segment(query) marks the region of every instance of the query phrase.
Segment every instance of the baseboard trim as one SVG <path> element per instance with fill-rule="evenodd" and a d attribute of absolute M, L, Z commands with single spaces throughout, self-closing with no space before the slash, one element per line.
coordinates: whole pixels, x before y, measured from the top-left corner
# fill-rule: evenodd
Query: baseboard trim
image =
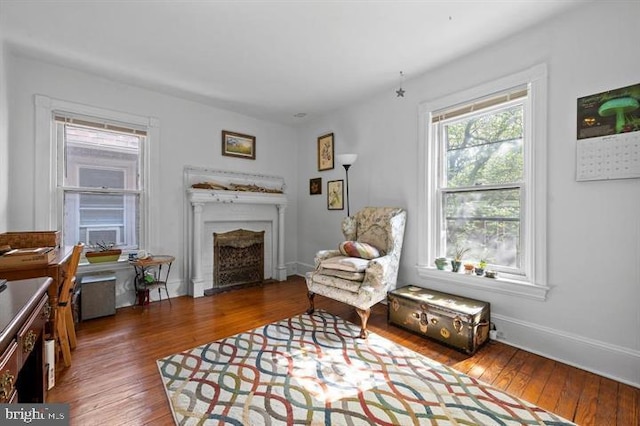
<path fill-rule="evenodd" d="M 311 272 L 315 269 L 314 265 L 307 264 L 305 263 L 297 262 L 296 270 L 296 274 L 304 277 L 305 276 L 307 272 Z"/>
<path fill-rule="evenodd" d="M 640 387 L 640 352 L 627 348 L 592 339 L 586 337 L 498 314 L 492 314 L 492 320 L 500 333 L 498 341 L 599 375 L 636 387 Z"/>
<path fill-rule="evenodd" d="M 491 318 L 503 336 L 498 338 L 498 341 L 556 361 L 600 375 L 632 386 L 640 388 L 640 351 L 615 345 L 556 329 L 498 314 L 492 313 Z M 304 276 L 305 272 L 314 270 L 313 266 L 298 262 L 297 267 L 297 275 Z"/>

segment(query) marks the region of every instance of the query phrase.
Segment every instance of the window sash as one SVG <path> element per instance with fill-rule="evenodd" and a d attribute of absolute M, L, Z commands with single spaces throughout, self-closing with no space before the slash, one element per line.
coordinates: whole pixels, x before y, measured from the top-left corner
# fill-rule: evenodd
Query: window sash
<path fill-rule="evenodd" d="M 447 194 L 481 192 L 495 190 L 516 189 L 520 191 L 520 201 L 516 255 L 517 256 L 516 267 L 505 265 L 496 264 L 489 262 L 492 269 L 516 278 L 526 277 L 527 271 L 526 233 L 524 231 L 526 217 L 524 213 L 526 211 L 525 182 L 521 181 L 496 184 L 480 184 L 472 186 L 448 186 L 446 173 L 447 147 L 446 126 L 475 117 L 499 112 L 517 105 L 522 105 L 523 111 L 523 127 L 522 132 L 523 156 L 527 155 L 527 129 L 529 115 L 527 111 L 529 100 L 528 86 L 519 86 L 478 100 L 452 107 L 442 109 L 432 113 L 430 118 L 431 133 L 434 137 L 437 157 L 437 175 L 435 192 L 436 232 L 435 257 L 446 257 L 448 252 L 447 241 L 447 221 L 445 209 L 445 198 Z M 528 160 L 524 157 L 523 168 Z M 523 169 L 522 174 L 523 178 L 527 175 Z M 476 262 L 481 259 L 468 259 Z"/>
<path fill-rule="evenodd" d="M 436 141 L 438 156 L 438 188 L 451 188 L 456 187 L 448 183 L 446 165 L 448 160 L 447 156 L 448 152 L 447 147 L 447 127 L 469 119 L 475 116 L 484 116 L 498 113 L 512 108 L 515 106 L 521 105 L 523 117 L 523 128 L 521 134 L 521 138 L 523 147 L 523 151 L 522 156 L 526 155 L 526 150 L 524 145 L 527 143 L 526 137 L 527 113 L 526 115 L 527 103 L 526 89 L 523 96 L 520 91 L 518 98 L 514 100 L 505 101 L 500 104 L 495 103 L 485 109 L 473 111 L 468 113 L 463 116 L 459 115 L 445 120 L 434 120 L 434 116 L 432 116 L 432 134 L 436 137 Z M 491 187 L 493 184 L 477 184 L 473 186 Z M 525 174 L 523 169 L 521 177 L 517 182 L 522 182 Z M 481 145 L 475 145 L 472 147 L 467 147 L 463 149 L 471 149 Z M 503 143 L 513 139 L 507 139 L 498 143 Z M 508 184 L 509 180 L 503 183 Z M 501 96 L 496 99 L 501 99 Z M 526 165 L 526 158 L 524 163 Z"/>
<path fill-rule="evenodd" d="M 144 151 L 146 143 L 146 131 L 134 125 L 130 126 L 97 119 L 80 119 L 76 116 L 65 117 L 54 113 L 54 122 L 57 128 L 58 172 L 58 189 L 60 196 L 60 206 L 62 222 L 63 238 L 68 239 L 64 235 L 81 240 L 89 236 L 91 231 L 108 228 L 114 228 L 119 240 L 117 244 L 126 251 L 139 249 L 144 241 L 143 231 L 145 218 L 139 215 L 144 211 L 145 190 L 143 178 L 144 174 Z M 116 160 L 114 164 L 105 166 L 104 162 L 88 163 L 74 163 L 79 174 L 81 169 L 88 169 L 122 170 L 125 175 L 125 188 L 90 187 L 80 186 L 82 182 L 78 180 L 78 185 L 73 185 L 74 181 L 67 180 L 67 172 L 69 168 L 67 153 L 68 142 L 66 129 L 68 125 L 102 131 L 112 134 L 124 134 L 138 138 L 136 150 L 127 149 L 126 142 L 121 149 L 116 146 L 115 150 L 128 151 L 136 156 L 135 165 L 131 162 L 132 158 Z M 122 216 L 121 223 L 82 223 L 83 214 L 95 209 L 82 207 L 78 201 L 67 204 L 73 194 L 118 195 L 123 196 L 123 206 L 119 210 Z M 112 147 L 96 144 L 95 149 L 103 151 L 113 151 Z M 128 173 L 133 181 L 126 183 L 126 177 Z M 135 176 L 125 171 L 132 171 L 135 166 Z M 75 210 L 69 213 L 64 211 L 70 208 Z M 107 222 L 110 213 L 104 216 Z M 65 227 L 72 228 L 64 232 Z"/>
<path fill-rule="evenodd" d="M 483 253 L 469 241 L 464 245 L 474 250 L 468 256 L 467 260 L 477 262 L 489 255 L 488 264 L 491 269 L 517 276 L 525 276 L 525 265 L 523 241 L 524 210 L 524 184 L 511 184 L 509 185 L 494 185 L 490 187 L 443 189 L 438 190 L 438 209 L 439 237 L 436 249 L 439 257 L 444 257 L 451 252 L 447 239 L 449 229 L 448 224 L 453 218 L 469 224 L 480 221 L 487 222 L 518 222 L 518 230 L 512 237 L 517 240 L 514 256 L 515 260 L 515 266 L 497 263 L 495 257 L 488 252 Z M 518 217 L 500 217 L 492 215 L 484 215 L 480 214 L 468 215 L 461 213 L 454 217 L 447 216 L 446 201 L 448 195 L 463 194 L 476 194 L 489 193 L 493 191 L 518 191 Z M 493 235 L 489 233 L 483 235 L 485 241 L 490 241 Z M 506 251 L 505 256 L 510 255 Z"/>
<path fill-rule="evenodd" d="M 92 240 L 84 240 L 89 236 L 89 232 L 93 230 L 103 230 L 107 228 L 117 229 L 118 241 L 112 241 L 125 251 L 139 249 L 141 241 L 140 226 L 144 219 L 140 216 L 141 208 L 141 194 L 131 193 L 127 194 L 110 191 L 96 191 L 86 192 L 74 190 L 67 190 L 62 192 L 62 207 L 65 211 L 63 228 L 66 245 L 71 238 L 75 241 L 83 241 L 88 244 L 99 242 Z M 122 197 L 122 205 L 102 206 L 81 205 L 82 201 L 80 196 L 84 194 L 117 196 Z"/>

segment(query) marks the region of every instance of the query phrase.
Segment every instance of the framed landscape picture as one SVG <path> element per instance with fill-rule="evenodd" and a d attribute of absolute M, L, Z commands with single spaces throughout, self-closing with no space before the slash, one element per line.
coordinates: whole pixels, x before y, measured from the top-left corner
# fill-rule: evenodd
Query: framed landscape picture
<path fill-rule="evenodd" d="M 249 159 L 256 159 L 256 138 L 253 136 L 222 130 L 222 155 L 227 156 Z"/>
<path fill-rule="evenodd" d="M 334 168 L 334 133 L 330 133 L 322 136 L 318 137 L 317 147 L 318 153 L 318 171 L 330 170 Z"/>
<path fill-rule="evenodd" d="M 327 206 L 328 210 L 344 210 L 344 180 L 334 180 L 332 181 L 328 181 L 327 186 Z"/>

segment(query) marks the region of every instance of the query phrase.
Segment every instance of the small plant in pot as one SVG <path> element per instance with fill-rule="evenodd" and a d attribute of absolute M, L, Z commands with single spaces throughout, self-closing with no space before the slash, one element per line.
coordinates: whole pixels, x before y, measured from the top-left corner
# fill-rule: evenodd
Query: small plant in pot
<path fill-rule="evenodd" d="M 435 259 L 435 264 L 438 270 L 444 270 L 447 263 L 447 258 L 443 257 L 440 257 Z"/>
<path fill-rule="evenodd" d="M 470 263 L 466 263 L 465 262 L 464 267 L 465 274 L 470 275 L 472 275 L 474 271 L 475 267 L 474 264 Z"/>
<path fill-rule="evenodd" d="M 454 257 L 452 261 L 451 260 L 452 270 L 454 272 L 458 272 L 462 264 L 462 259 L 465 254 L 469 251 L 469 248 L 461 247 L 460 246 L 456 246 L 454 253 Z"/>
<path fill-rule="evenodd" d="M 485 259 L 481 259 L 475 269 L 476 275 L 481 276 L 483 275 L 487 265 L 487 263 Z"/>
<path fill-rule="evenodd" d="M 118 248 L 114 248 L 116 244 L 112 243 L 105 243 L 104 241 L 90 246 L 90 248 L 93 250 L 85 253 L 86 258 L 89 263 L 96 263 L 117 261 L 122 253 L 122 250 Z"/>

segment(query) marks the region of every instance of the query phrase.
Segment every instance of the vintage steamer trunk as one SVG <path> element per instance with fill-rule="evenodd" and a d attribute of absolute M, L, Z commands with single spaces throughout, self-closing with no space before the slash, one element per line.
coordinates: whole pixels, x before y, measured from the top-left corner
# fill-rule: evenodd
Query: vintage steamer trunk
<path fill-rule="evenodd" d="M 406 286 L 390 292 L 388 296 L 389 307 L 388 312 L 388 319 L 390 323 L 431 338 L 463 351 L 468 354 L 473 354 L 484 343 L 488 340 L 490 325 L 490 303 L 453 295 L 415 286 Z"/>

